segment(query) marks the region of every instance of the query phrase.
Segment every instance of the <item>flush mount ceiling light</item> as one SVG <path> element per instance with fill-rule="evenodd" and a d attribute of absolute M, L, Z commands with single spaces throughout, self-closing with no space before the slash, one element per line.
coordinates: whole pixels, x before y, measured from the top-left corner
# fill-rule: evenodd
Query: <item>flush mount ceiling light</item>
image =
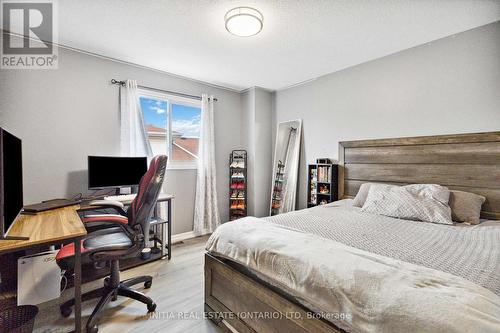
<path fill-rule="evenodd" d="M 228 11 L 224 17 L 226 30 L 232 34 L 238 36 L 243 37 L 247 37 L 252 36 L 258 34 L 262 30 L 263 26 L 263 15 L 257 10 L 253 8 L 249 7 L 238 7 Z"/>

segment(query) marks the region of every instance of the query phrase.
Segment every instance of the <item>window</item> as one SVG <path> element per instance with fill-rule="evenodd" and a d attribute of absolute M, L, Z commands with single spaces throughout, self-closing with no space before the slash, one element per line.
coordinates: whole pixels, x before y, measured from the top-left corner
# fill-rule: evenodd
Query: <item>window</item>
<path fill-rule="evenodd" d="M 152 150 L 154 155 L 161 154 L 165 154 L 169 156 L 168 168 L 186 169 L 196 168 L 198 155 L 201 115 L 201 102 L 197 100 L 174 96 L 155 92 L 147 90 L 139 90 L 140 107 L 143 113 L 144 123 Z"/>

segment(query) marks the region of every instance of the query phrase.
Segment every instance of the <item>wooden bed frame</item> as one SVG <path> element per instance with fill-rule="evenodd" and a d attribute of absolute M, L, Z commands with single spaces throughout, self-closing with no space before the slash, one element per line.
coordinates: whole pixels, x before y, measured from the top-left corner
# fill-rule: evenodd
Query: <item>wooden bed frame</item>
<path fill-rule="evenodd" d="M 355 196 L 361 184 L 365 182 L 373 182 L 397 184 L 422 183 L 437 183 L 453 189 L 476 193 L 487 198 L 482 208 L 481 217 L 491 219 L 500 219 L 500 132 L 481 133 L 353 141 L 339 142 L 339 198 L 347 198 Z M 244 273 L 233 264 L 214 257 L 207 253 L 205 257 L 205 309 L 207 317 L 228 331 L 235 330 L 241 333 L 260 332 L 343 332 L 328 321 L 309 315 L 314 313 L 256 278 Z M 263 314 L 272 314 L 267 319 Z"/>

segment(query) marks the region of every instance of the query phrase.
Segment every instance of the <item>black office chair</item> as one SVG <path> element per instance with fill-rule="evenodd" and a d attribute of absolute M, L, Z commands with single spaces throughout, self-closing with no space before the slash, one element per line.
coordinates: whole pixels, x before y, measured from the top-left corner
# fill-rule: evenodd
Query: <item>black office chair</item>
<path fill-rule="evenodd" d="M 143 282 L 145 288 L 150 288 L 152 284 L 152 276 L 146 276 L 136 277 L 120 282 L 119 267 L 119 260 L 138 256 L 145 245 L 145 234 L 149 229 L 149 225 L 164 178 L 167 161 L 167 156 L 161 155 L 154 157 L 147 172 L 140 181 L 138 193 L 127 212 L 127 223 L 103 216 L 99 222 L 111 226 L 87 234 L 81 243 L 82 263 L 93 263 L 110 262 L 111 271 L 110 276 L 105 278 L 104 287 L 82 295 L 82 301 L 100 297 L 101 298 L 88 320 L 86 326 L 87 332 L 97 332 L 97 322 L 99 314 L 109 302 L 116 299 L 118 295 L 128 297 L 139 301 L 147 305 L 148 312 L 155 312 L 156 306 L 152 299 L 141 293 L 130 288 L 132 286 Z M 56 257 L 57 264 L 64 270 L 72 269 L 74 261 L 74 244 L 69 244 L 60 249 Z M 61 314 L 66 317 L 71 314 L 71 308 L 74 304 L 74 299 L 66 302 L 60 306 Z"/>

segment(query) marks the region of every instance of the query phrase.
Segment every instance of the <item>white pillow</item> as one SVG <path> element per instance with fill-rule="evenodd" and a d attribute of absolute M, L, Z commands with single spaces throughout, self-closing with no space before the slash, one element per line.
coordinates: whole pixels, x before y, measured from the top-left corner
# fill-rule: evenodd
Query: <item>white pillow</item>
<path fill-rule="evenodd" d="M 377 184 L 375 183 L 362 183 L 360 187 L 357 194 L 356 195 L 353 202 L 353 206 L 360 207 L 362 207 L 364 204 L 368 195 L 369 189 L 372 184 Z"/>
<path fill-rule="evenodd" d="M 421 221 L 452 225 L 451 210 L 448 204 L 450 192 L 447 188 L 439 185 L 429 184 L 416 184 L 404 186 L 400 186 L 381 184 L 371 184 L 366 200 L 361 211 L 371 213 L 404 219 L 417 220 Z"/>

